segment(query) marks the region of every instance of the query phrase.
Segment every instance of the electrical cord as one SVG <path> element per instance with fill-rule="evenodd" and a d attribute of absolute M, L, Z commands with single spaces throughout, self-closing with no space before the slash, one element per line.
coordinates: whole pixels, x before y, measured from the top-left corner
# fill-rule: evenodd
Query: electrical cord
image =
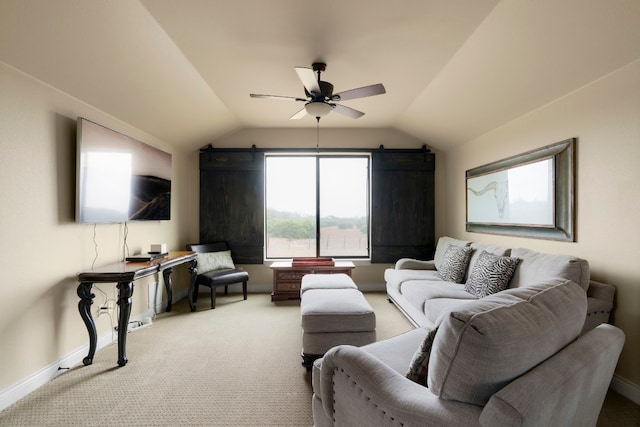
<path fill-rule="evenodd" d="M 97 224 L 94 224 L 93 236 L 94 250 L 95 255 L 92 263 L 92 267 L 90 268 L 94 269 L 95 263 L 98 257 L 98 253 L 97 234 Z"/>
<path fill-rule="evenodd" d="M 127 242 L 128 234 L 128 223 L 124 221 L 123 238 L 123 257 L 122 261 L 124 262 L 129 255 L 129 250 Z"/>

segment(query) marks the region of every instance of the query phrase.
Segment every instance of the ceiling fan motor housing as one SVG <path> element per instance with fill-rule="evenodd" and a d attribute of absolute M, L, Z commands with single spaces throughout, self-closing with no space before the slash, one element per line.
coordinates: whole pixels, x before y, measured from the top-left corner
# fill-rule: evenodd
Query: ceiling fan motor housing
<path fill-rule="evenodd" d="M 313 98 L 313 101 L 323 101 L 327 98 L 331 98 L 333 94 L 334 87 L 331 83 L 324 81 L 319 81 L 319 84 L 321 92 L 320 96 L 315 96 L 308 92 L 306 88 L 304 89 L 307 97 Z"/>

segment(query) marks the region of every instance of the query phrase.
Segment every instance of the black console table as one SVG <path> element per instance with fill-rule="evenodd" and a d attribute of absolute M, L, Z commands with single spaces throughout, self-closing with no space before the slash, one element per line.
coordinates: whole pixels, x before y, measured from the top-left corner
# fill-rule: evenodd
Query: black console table
<path fill-rule="evenodd" d="M 126 349 L 126 341 L 131 310 L 131 299 L 133 292 L 133 281 L 160 272 L 162 273 L 168 298 L 167 311 L 171 311 L 172 299 L 172 288 L 171 275 L 173 267 L 185 263 L 189 264 L 190 279 L 189 292 L 193 289 L 197 273 L 196 266 L 197 253 L 190 251 L 179 251 L 171 252 L 166 256 L 147 262 L 120 262 L 97 268 L 86 272 L 82 272 L 77 275 L 79 283 L 77 293 L 80 298 L 78 305 L 79 312 L 86 326 L 89 336 L 89 353 L 83 360 L 84 365 L 92 364 L 97 344 L 97 335 L 94 321 L 90 311 L 95 296 L 91 291 L 93 283 L 116 283 L 118 291 L 119 316 L 118 321 L 118 365 L 122 367 L 127 364 Z"/>

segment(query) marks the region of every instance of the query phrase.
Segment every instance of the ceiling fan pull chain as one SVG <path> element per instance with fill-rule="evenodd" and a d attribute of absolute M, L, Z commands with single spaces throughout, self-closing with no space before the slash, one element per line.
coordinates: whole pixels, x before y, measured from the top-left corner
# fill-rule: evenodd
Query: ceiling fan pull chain
<path fill-rule="evenodd" d="M 319 128 L 320 116 L 316 117 L 317 123 L 317 151 L 319 154 Z"/>

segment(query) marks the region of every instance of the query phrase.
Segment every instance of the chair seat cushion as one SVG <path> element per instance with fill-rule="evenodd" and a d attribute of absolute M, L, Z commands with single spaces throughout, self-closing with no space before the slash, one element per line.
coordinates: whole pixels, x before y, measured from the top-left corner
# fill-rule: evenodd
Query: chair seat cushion
<path fill-rule="evenodd" d="M 248 272 L 238 269 L 221 269 L 219 270 L 214 270 L 200 274 L 197 277 L 196 283 L 207 286 L 218 286 L 247 281 L 249 277 Z"/>

